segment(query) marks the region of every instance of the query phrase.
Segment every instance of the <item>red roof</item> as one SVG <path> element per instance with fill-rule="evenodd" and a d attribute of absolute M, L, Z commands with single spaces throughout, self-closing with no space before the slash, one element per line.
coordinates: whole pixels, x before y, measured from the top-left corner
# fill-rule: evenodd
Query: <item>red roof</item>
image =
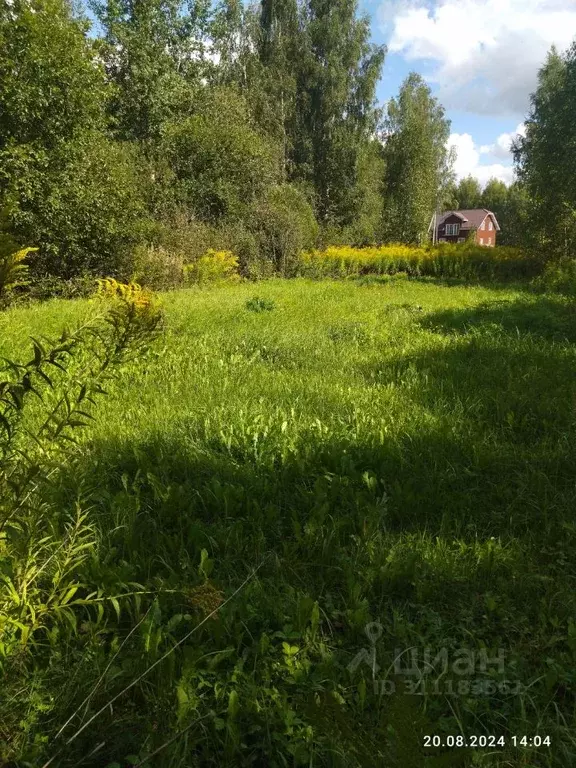
<path fill-rule="evenodd" d="M 478 229 L 484 220 L 488 215 L 492 217 L 494 225 L 496 230 L 500 232 L 500 228 L 494 213 L 486 209 L 464 209 L 458 210 L 446 211 L 440 214 L 439 224 L 443 223 L 445 219 L 453 215 L 457 216 L 462 219 L 461 230 Z"/>

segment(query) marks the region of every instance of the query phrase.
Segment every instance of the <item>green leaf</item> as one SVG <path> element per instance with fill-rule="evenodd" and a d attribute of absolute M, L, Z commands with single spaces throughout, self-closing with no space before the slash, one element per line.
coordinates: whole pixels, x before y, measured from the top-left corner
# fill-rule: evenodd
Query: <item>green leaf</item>
<path fill-rule="evenodd" d="M 312 630 L 314 634 L 317 632 L 319 626 L 320 616 L 320 611 L 318 602 L 316 601 L 312 609 L 310 621 Z"/>
<path fill-rule="evenodd" d="M 76 593 L 77 592 L 79 587 L 78 586 L 74 586 L 69 589 L 68 590 L 65 595 L 60 601 L 60 605 L 66 605 L 72 598 Z"/>
<path fill-rule="evenodd" d="M 237 691 L 234 689 L 229 693 L 228 704 L 228 710 L 227 708 L 228 715 L 231 719 L 235 719 L 239 711 L 239 699 Z"/>
<path fill-rule="evenodd" d="M 117 598 L 115 597 L 111 597 L 110 600 L 116 612 L 118 620 L 120 620 L 121 610 L 119 602 Z"/>
<path fill-rule="evenodd" d="M 199 568 L 199 573 L 207 579 L 212 572 L 214 566 L 213 561 L 209 558 L 208 553 L 206 549 L 202 549 L 201 554 L 201 560 Z"/>

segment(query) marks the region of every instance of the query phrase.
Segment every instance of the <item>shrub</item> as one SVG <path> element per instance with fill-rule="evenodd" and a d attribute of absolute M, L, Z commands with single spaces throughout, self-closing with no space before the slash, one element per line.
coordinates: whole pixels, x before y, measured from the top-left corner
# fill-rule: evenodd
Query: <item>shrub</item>
<path fill-rule="evenodd" d="M 157 290 L 165 290 L 180 285 L 184 279 L 184 259 L 181 253 L 174 251 L 170 251 L 160 246 L 142 246 L 136 248 L 134 254 L 134 270 L 131 278 L 139 284 Z"/>
<path fill-rule="evenodd" d="M 222 280 L 238 278 L 238 258 L 230 251 L 217 251 L 210 249 L 199 259 L 191 264 L 187 264 L 184 268 L 185 277 L 187 281 L 201 285 L 208 283 L 214 283 Z"/>
<path fill-rule="evenodd" d="M 16 288 L 27 284 L 28 265 L 24 263 L 28 255 L 32 252 L 38 251 L 36 248 L 26 248 L 13 252 L 9 252 L 3 255 L 0 252 L 0 302 L 6 302 L 8 294 Z"/>
<path fill-rule="evenodd" d="M 3 173 L 11 178 L 9 196 L 12 201 L 9 217 L 10 230 L 21 242 L 33 242 L 39 246 L 39 255 L 30 271 L 36 276 L 51 274 L 66 279 L 88 273 L 98 276 L 111 274 L 117 277 L 129 276 L 133 267 L 126 263 L 126 254 L 131 253 L 136 245 L 147 242 L 149 225 L 143 191 L 144 181 L 140 172 L 138 154 L 133 148 L 111 142 L 98 132 L 87 132 L 66 145 L 53 151 L 49 159 L 31 151 L 18 151 L 3 159 Z"/>
<path fill-rule="evenodd" d="M 217 251 L 230 251 L 238 257 L 238 270 L 243 276 L 253 278 L 269 277 L 273 272 L 272 261 L 266 260 L 260 249 L 256 234 L 243 221 L 231 219 L 223 219 L 214 224 L 189 218 L 185 212 L 181 211 L 167 223 L 157 224 L 150 240 L 154 248 L 162 248 L 167 252 L 182 256 L 185 263 L 195 263 L 210 250 Z"/>
<path fill-rule="evenodd" d="M 252 215 L 251 224 L 256 236 L 261 254 L 267 261 L 272 263 L 276 271 L 287 277 L 295 274 L 298 262 L 298 256 L 301 251 L 313 247 L 316 243 L 319 229 L 311 206 L 304 195 L 296 188 L 290 185 L 281 185 L 270 190 L 264 199 L 255 205 Z"/>
<path fill-rule="evenodd" d="M 154 228 L 149 231 L 148 243 L 151 247 L 175 254 L 181 254 L 185 263 L 195 261 L 205 254 L 208 249 L 215 247 L 216 228 L 208 223 L 191 219 L 185 211 L 178 211 L 174 216 L 163 222 L 155 222 Z"/>
<path fill-rule="evenodd" d="M 539 262 L 519 249 L 508 247 L 486 248 L 466 243 L 461 245 L 442 244 L 428 247 L 413 247 L 400 244 L 363 248 L 355 248 L 348 246 L 333 246 L 321 251 L 317 250 L 302 253 L 299 259 L 298 274 L 317 278 L 328 277 L 351 277 L 370 274 L 394 274 L 405 271 L 409 276 L 428 276 L 467 279 L 515 279 L 532 277 L 537 274 L 540 268 Z"/>
<path fill-rule="evenodd" d="M 55 276 L 49 276 L 37 277 L 30 281 L 26 292 L 18 295 L 19 301 L 43 301 L 55 298 L 69 299 L 86 298 L 93 294 L 96 284 L 96 278 L 92 275 L 81 275 L 65 280 Z"/>
<path fill-rule="evenodd" d="M 231 87 L 217 87 L 200 93 L 195 107 L 196 113 L 182 120 L 165 123 L 162 139 L 162 153 L 167 159 L 177 179 L 177 186 L 181 203 L 195 212 L 200 218 L 212 221 L 227 217 L 238 218 L 246 214 L 251 204 L 262 195 L 269 186 L 275 183 L 279 175 L 279 156 L 277 148 L 257 130 L 252 123 L 245 99 Z"/>
<path fill-rule="evenodd" d="M 557 291 L 569 295 L 576 295 L 576 260 L 571 258 L 563 258 L 563 259 L 551 261 L 546 264 L 542 275 L 538 277 L 534 280 L 534 286 L 540 289 Z"/>
<path fill-rule="evenodd" d="M 230 250 L 238 256 L 238 270 L 243 277 L 253 280 L 268 278 L 274 274 L 274 264 L 262 250 L 258 237 L 258 233 L 249 228 L 245 222 L 237 221 L 229 221 L 220 224 L 214 234 L 215 250 Z"/>

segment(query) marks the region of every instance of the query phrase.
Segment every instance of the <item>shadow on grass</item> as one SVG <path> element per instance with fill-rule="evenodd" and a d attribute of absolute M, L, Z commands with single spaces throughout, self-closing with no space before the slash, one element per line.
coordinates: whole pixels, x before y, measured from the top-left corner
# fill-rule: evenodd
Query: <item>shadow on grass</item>
<path fill-rule="evenodd" d="M 376 533 L 462 537 L 469 540 L 497 536 L 531 540 L 536 525 L 540 541 L 556 541 L 563 524 L 571 521 L 576 499 L 574 471 L 576 464 L 576 362 L 570 344 L 548 343 L 573 332 L 574 309 L 561 301 L 545 298 L 535 301 L 500 302 L 473 309 L 435 313 L 419 320 L 423 326 L 458 334 L 451 345 L 393 359 L 379 366 L 359 364 L 358 370 L 371 385 L 399 386 L 430 417 L 406 432 L 388 437 L 375 435 L 360 442 L 341 435 L 319 440 L 317 431 L 302 432 L 295 442 L 286 442 L 280 434 L 258 443 L 245 436 L 226 443 L 218 434 L 208 438 L 191 425 L 173 424 L 170 431 L 136 444 L 117 441 L 98 443 L 62 477 L 62 492 L 72 500 L 80 487 L 93 504 L 105 528 L 118 529 L 125 563 L 154 562 L 159 569 L 194 570 L 198 550 L 218 546 L 223 568 L 229 561 L 249 563 L 279 545 L 286 557 L 326 563 L 350 537 Z M 163 542 L 166 552 L 155 552 L 148 543 Z"/>
<path fill-rule="evenodd" d="M 507 300 L 484 302 L 470 309 L 445 310 L 431 314 L 421 321 L 422 328 L 448 333 L 466 333 L 473 329 L 489 326 L 496 326 L 509 333 L 529 334 L 552 341 L 576 341 L 576 303 L 560 297 L 540 296 L 530 300 L 525 299 Z"/>
<path fill-rule="evenodd" d="M 136 751 L 145 738 L 156 747 L 164 739 L 149 733 L 150 720 L 160 723 L 160 734 L 175 732 L 175 693 L 184 675 L 205 688 L 197 713 L 219 708 L 213 687 L 239 687 L 245 698 L 260 699 L 259 710 L 246 707 L 236 719 L 244 747 L 228 744 L 229 756 L 219 764 L 239 765 L 242 751 L 248 748 L 262 766 L 270 755 L 288 753 L 295 745 L 291 739 L 269 739 L 282 726 L 282 713 L 273 701 L 263 702 L 262 691 L 274 686 L 301 720 L 314 726 L 318 749 L 348 756 L 331 765 L 406 765 L 399 756 L 409 743 L 417 765 L 424 765 L 413 726 L 395 723 L 400 734 L 396 752 L 383 725 L 401 700 L 367 695 L 373 711 L 360 709 L 353 694 L 347 700 L 348 733 L 335 727 L 336 720 L 311 720 L 307 708 L 312 689 L 322 698 L 334 687 L 350 687 L 349 663 L 366 644 L 364 629 L 372 620 L 381 623 L 380 662 L 388 669 L 398 648 L 504 648 L 510 665 L 505 673 L 528 684 L 546 674 L 543 655 L 553 660 L 557 683 L 564 693 L 560 708 L 567 717 L 575 702 L 567 629 L 576 606 L 572 588 L 575 530 L 568 528 L 576 499 L 572 474 L 575 456 L 571 442 L 549 455 L 540 447 L 520 451 L 503 439 L 478 444 L 473 433 L 456 434 L 437 425 L 386 444 L 358 444 L 344 439 L 304 444 L 283 460 L 275 449 L 256 457 L 250 444 L 229 447 L 219 439 L 197 441 L 193 434 L 165 435 L 133 446 L 116 440 L 95 445 L 90 455 L 75 465 L 60 491 L 72 501 L 80 487 L 92 505 L 91 518 L 100 530 L 100 554 L 81 579 L 119 595 L 126 584 L 137 583 L 156 595 L 161 628 L 190 611 L 186 596 L 190 588 L 202 586 L 201 551 L 209 553 L 212 582 L 229 596 L 253 568 L 264 563 L 256 579 L 233 600 L 218 621 L 202 629 L 170 664 L 170 670 L 115 708 L 113 721 L 106 714 L 92 742 L 106 732 L 111 761 L 127 743 Z M 478 720 L 493 729 L 499 717 L 511 724 L 523 717 L 520 699 L 496 696 L 477 701 L 458 715 L 470 730 Z M 211 720 L 204 729 L 192 729 L 186 760 L 208 765 L 221 737 Z M 444 697 L 428 698 L 425 731 L 441 722 L 454 729 L 453 713 Z M 299 648 L 308 670 L 305 674 L 281 666 L 283 642 Z M 310 635 L 310 612 L 316 601 L 320 608 L 319 628 L 330 647 L 321 653 Z M 530 690 L 540 709 L 554 692 L 539 685 Z M 122 653 L 132 659 L 126 670 L 135 677 L 139 646 Z M 126 682 L 120 672 L 106 689 L 108 696 Z M 180 639 L 184 630 L 176 624 L 165 637 Z M 240 658 L 250 667 L 246 674 L 239 673 Z M 419 700 L 409 715 L 416 724 Z M 133 718 L 133 707 L 150 715 Z M 128 624 L 117 627 L 121 635 L 130 630 Z M 263 635 L 271 649 L 261 650 Z"/>
<path fill-rule="evenodd" d="M 403 282 L 416 283 L 429 286 L 440 286 L 448 288 L 485 288 L 495 292 L 500 291 L 510 292 L 515 290 L 521 292 L 538 294 L 538 289 L 532 286 L 528 280 L 497 280 L 477 278 L 476 279 L 423 276 L 409 276 L 403 273 L 388 275 L 362 275 L 346 278 L 349 281 L 360 286 L 397 284 Z"/>
<path fill-rule="evenodd" d="M 438 523 L 440 504 L 452 530 L 461 530 L 468 515 L 480 528 L 483 521 L 500 533 L 506 528 L 517 533 L 536 524 L 554 537 L 555 514 L 569 520 L 569 509 L 576 505 L 576 486 L 572 467 L 576 465 L 576 357 L 570 341 L 576 340 L 576 312 L 573 306 L 559 299 L 542 297 L 534 301 L 493 302 L 475 308 L 432 313 L 417 321 L 423 328 L 455 336 L 449 345 L 428 347 L 415 354 L 398 356 L 381 364 L 360 365 L 360 373 L 373 385 L 402 387 L 412 400 L 434 417 L 438 424 L 436 432 L 410 439 L 409 462 L 420 482 L 426 502 L 426 514 L 421 506 L 420 515 L 434 526 Z M 397 468 L 391 467 L 391 478 L 403 477 Z M 418 516 L 406 515 L 417 526 Z"/>

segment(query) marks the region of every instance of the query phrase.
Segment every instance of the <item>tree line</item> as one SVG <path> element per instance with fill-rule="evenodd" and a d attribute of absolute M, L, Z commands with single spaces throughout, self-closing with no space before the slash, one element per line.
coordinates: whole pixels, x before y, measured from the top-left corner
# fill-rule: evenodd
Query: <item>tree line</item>
<path fill-rule="evenodd" d="M 247 6 L 238 0 L 224 0 L 216 5 L 206 0 L 91 0 L 89 8 L 64 0 L 0 0 L 0 250 L 32 245 L 40 249 L 33 259 L 35 273 L 64 279 L 93 274 L 123 277 L 137 274 L 167 281 L 183 259 L 192 260 L 210 247 L 234 250 L 247 275 L 260 276 L 288 269 L 301 249 L 323 243 L 423 242 L 435 208 L 489 206 L 500 218 L 505 242 L 523 243 L 530 225 L 532 242 L 547 243 L 546 211 L 554 188 L 554 210 L 562 214 L 567 239 L 572 238 L 573 214 L 558 177 L 547 163 L 539 131 L 572 86 L 572 60 L 554 53 L 542 73 L 539 89 L 555 90 L 550 96 L 536 95 L 526 138 L 517 149 L 519 180 L 509 188 L 493 180 L 482 193 L 470 179 L 455 185 L 452 153 L 446 148 L 451 123 L 419 74 L 411 73 L 385 110 L 376 103 L 376 88 L 385 60 L 385 48 L 371 43 L 369 19 L 358 14 L 357 0 L 267 0 Z M 553 151 L 553 131 L 550 127 L 549 151 Z"/>

